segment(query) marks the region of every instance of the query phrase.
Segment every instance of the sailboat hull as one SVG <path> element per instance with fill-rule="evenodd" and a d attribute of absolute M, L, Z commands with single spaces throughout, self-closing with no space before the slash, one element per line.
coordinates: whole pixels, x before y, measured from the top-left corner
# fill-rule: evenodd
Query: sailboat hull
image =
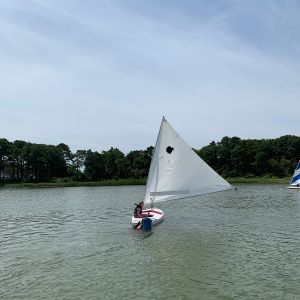
<path fill-rule="evenodd" d="M 164 212 L 162 210 L 155 208 L 151 209 L 149 209 L 143 210 L 143 213 L 149 213 L 151 216 L 148 217 L 152 220 L 152 225 L 155 225 L 161 223 L 164 219 Z M 134 226 L 139 222 L 141 222 L 143 218 L 135 218 L 133 215 L 132 220 L 132 225 Z"/>
<path fill-rule="evenodd" d="M 300 190 L 300 186 L 289 186 L 286 188 L 291 189 L 293 189 Z"/>

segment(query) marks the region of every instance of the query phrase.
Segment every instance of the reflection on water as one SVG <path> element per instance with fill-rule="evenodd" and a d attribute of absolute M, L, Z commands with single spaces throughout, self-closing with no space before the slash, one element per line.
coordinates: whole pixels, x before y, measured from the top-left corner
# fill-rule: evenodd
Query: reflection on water
<path fill-rule="evenodd" d="M 143 198 L 144 188 L 140 186 L 122 187 L 101 187 L 28 190 L 0 189 L 0 299 L 130 299 L 137 297 L 152 299 L 300 299 L 300 262 L 298 258 L 300 251 L 300 192 L 288 190 L 283 185 L 239 185 L 238 192 L 232 191 L 171 202 L 163 202 L 160 206 L 166 213 L 165 221 L 148 232 L 136 231 L 132 229 L 130 221 L 135 202 Z"/>

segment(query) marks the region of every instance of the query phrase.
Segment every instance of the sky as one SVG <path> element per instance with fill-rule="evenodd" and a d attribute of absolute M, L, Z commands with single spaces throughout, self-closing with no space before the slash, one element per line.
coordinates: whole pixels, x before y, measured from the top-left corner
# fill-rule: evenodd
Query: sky
<path fill-rule="evenodd" d="M 163 115 L 190 146 L 198 149 L 214 141 L 218 142 L 225 136 L 237 136 L 244 139 L 276 138 L 286 134 L 299 135 L 300 65 L 300 2 L 296 0 L 250 0 L 203 1 L 193 0 L 35 0 L 0 0 L 0 138 L 56 145 L 64 142 L 74 151 L 81 149 L 101 152 L 115 146 L 125 153 L 134 150 L 141 150 L 155 144 L 161 120 Z"/>

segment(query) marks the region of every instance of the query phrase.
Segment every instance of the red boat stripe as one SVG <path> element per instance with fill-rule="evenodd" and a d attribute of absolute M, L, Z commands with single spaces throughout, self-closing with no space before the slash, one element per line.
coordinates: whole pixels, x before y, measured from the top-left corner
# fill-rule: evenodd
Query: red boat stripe
<path fill-rule="evenodd" d="M 156 213 L 161 215 L 162 213 L 158 211 L 150 209 L 151 210 L 145 210 L 142 212 L 151 212 Z"/>

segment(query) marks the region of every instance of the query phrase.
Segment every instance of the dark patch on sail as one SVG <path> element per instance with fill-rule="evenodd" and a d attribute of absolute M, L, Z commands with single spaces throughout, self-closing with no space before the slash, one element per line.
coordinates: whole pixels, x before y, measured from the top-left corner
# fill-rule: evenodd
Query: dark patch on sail
<path fill-rule="evenodd" d="M 171 154 L 174 149 L 173 147 L 169 146 L 166 148 L 166 152 L 169 154 Z"/>

